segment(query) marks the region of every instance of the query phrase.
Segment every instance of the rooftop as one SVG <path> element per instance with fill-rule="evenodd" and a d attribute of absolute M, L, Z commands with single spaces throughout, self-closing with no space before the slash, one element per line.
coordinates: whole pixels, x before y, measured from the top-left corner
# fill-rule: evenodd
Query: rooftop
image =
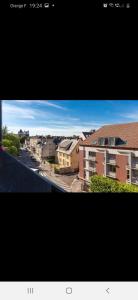
<path fill-rule="evenodd" d="M 49 180 L 37 174 L 33 171 L 31 170 L 23 164 L 18 161 L 13 157 L 5 152 L 1 150 L 0 153 L 0 192 L 10 192 L 8 193 L 14 192 L 16 193 L 33 192 L 37 193 L 42 192 L 65 192 L 65 190 L 64 190 Z"/>
<path fill-rule="evenodd" d="M 116 124 L 110 125 L 106 125 L 102 127 L 94 133 L 83 142 L 81 142 L 81 145 L 96 146 L 98 146 L 98 138 L 100 138 L 105 137 L 103 138 L 112 137 L 117 137 L 127 142 L 124 144 L 118 147 L 138 149 L 138 122 L 132 122 L 134 123 Z"/>
<path fill-rule="evenodd" d="M 60 143 L 58 148 L 57 151 L 59 151 L 69 154 L 71 154 L 74 149 L 78 143 L 79 141 L 75 139 L 69 140 L 71 139 L 66 139 L 64 140 Z"/>
<path fill-rule="evenodd" d="M 95 130 L 94 130 L 90 132 L 82 132 L 83 135 L 87 138 L 95 132 Z"/>

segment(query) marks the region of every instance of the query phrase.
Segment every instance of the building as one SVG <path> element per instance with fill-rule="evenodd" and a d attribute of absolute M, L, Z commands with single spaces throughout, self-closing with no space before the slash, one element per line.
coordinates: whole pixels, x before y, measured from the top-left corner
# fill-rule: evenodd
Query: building
<path fill-rule="evenodd" d="M 39 160 L 44 162 L 48 159 L 51 158 L 57 161 L 57 155 L 56 151 L 58 147 L 58 145 L 61 141 L 61 138 L 59 137 L 54 137 L 49 136 L 45 137 L 34 137 L 30 138 L 30 145 L 29 145 L 31 152 L 35 154 Z"/>
<path fill-rule="evenodd" d="M 80 138 L 83 142 L 85 140 L 96 131 L 94 130 L 89 131 L 91 132 L 82 132 L 80 136 Z"/>
<path fill-rule="evenodd" d="M 39 137 L 35 136 L 34 137 L 30 137 L 29 142 L 27 145 L 28 149 L 33 153 L 37 152 L 36 151 L 37 145 L 41 140 Z"/>
<path fill-rule="evenodd" d="M 21 128 L 18 133 L 19 138 L 20 137 L 24 137 L 28 138 L 29 136 L 29 131 L 23 131 Z"/>
<path fill-rule="evenodd" d="M 66 172 L 67 171 L 70 170 L 70 172 L 77 172 L 79 168 L 79 146 L 80 140 L 72 139 L 64 139 L 59 145 L 57 151 L 58 165 L 59 163 L 60 168 L 64 168 Z"/>
<path fill-rule="evenodd" d="M 126 183 L 134 184 L 138 185 L 138 121 L 133 123 L 108 125 L 102 127 L 94 133 L 88 138 L 80 144 L 79 151 L 79 178 L 87 184 L 89 182 L 89 178 L 95 174 L 103 176 L 112 178 L 121 182 Z"/>

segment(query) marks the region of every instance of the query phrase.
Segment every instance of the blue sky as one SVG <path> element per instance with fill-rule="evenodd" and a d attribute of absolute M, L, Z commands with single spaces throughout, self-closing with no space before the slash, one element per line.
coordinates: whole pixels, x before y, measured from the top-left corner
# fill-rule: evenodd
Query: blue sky
<path fill-rule="evenodd" d="M 52 100 L 3 100 L 3 125 L 7 125 L 10 132 L 18 133 L 18 129 L 29 130 L 31 135 L 35 135 L 37 134 L 44 135 L 48 134 L 55 135 L 65 135 L 67 136 L 75 134 L 79 134 L 83 131 L 88 131 L 92 129 L 97 129 L 104 125 L 118 123 L 138 122 L 138 100 Z"/>

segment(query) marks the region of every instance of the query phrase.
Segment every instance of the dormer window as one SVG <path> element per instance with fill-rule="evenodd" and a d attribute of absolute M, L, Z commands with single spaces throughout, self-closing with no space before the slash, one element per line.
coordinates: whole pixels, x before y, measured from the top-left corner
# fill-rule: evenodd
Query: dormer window
<path fill-rule="evenodd" d="M 94 145 L 98 144 L 97 143 L 97 140 L 95 140 L 91 143 Z"/>
<path fill-rule="evenodd" d="M 115 146 L 116 139 L 114 138 L 116 137 L 109 137 L 108 141 L 108 145 L 111 146 Z"/>
<path fill-rule="evenodd" d="M 109 137 L 109 146 L 117 146 L 122 145 L 127 143 L 127 141 L 123 141 L 121 138 L 117 137 Z"/>
<path fill-rule="evenodd" d="M 102 146 L 108 145 L 108 138 L 102 137 L 98 139 L 98 143 L 101 147 Z"/>

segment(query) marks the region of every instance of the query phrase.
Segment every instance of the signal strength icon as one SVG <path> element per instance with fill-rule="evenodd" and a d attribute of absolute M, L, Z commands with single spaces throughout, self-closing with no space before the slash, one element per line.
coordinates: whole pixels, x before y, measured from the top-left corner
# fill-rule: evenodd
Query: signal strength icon
<path fill-rule="evenodd" d="M 34 294 L 34 289 L 32 288 L 27 288 L 27 294 Z"/>

